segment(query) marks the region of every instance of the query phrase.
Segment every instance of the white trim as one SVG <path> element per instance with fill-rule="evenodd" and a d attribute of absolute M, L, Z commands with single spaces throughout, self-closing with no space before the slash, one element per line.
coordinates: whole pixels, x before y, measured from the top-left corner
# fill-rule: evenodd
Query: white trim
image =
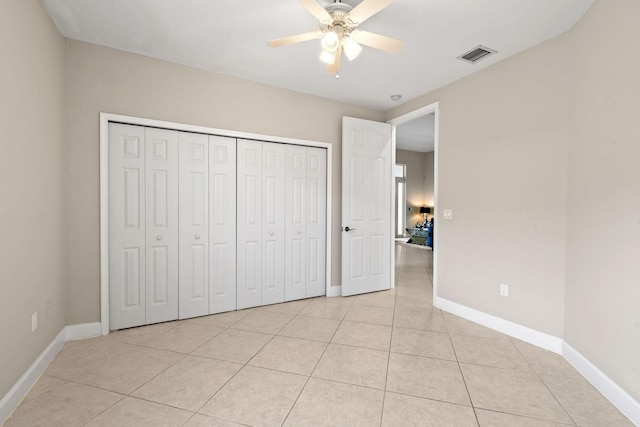
<path fill-rule="evenodd" d="M 640 426 L 640 403 L 633 398 L 617 384 L 575 349 L 563 340 L 562 345 L 562 356 L 579 372 L 602 394 L 619 410 L 636 425 Z"/>
<path fill-rule="evenodd" d="M 100 112 L 100 214 L 100 276 L 101 290 L 100 294 L 101 298 L 101 334 L 106 336 L 109 332 L 109 326 L 110 322 L 109 315 L 109 240 L 108 202 L 109 188 L 108 182 L 109 180 L 108 143 L 108 131 L 109 115 Z"/>
<path fill-rule="evenodd" d="M 330 143 L 327 147 L 327 189 L 326 212 L 326 221 L 327 225 L 326 230 L 326 251 L 325 258 L 326 268 L 325 279 L 326 283 L 325 294 L 328 298 L 330 294 L 332 286 L 332 231 L 331 226 L 332 204 L 332 187 L 333 183 L 332 176 L 333 173 L 332 158 L 333 147 Z"/>
<path fill-rule="evenodd" d="M 412 111 L 399 116 L 388 121 L 388 123 L 395 125 L 399 125 L 411 121 L 415 119 L 437 111 L 439 104 L 438 102 L 434 102 L 434 103 L 427 105 Z"/>
<path fill-rule="evenodd" d="M 342 296 L 342 286 L 340 285 L 338 286 L 332 286 L 328 291 L 326 296 L 329 297 L 338 297 Z"/>
<path fill-rule="evenodd" d="M 395 133 L 395 126 L 403 124 L 428 114 L 434 113 L 434 210 L 433 215 L 435 226 L 433 232 L 433 248 L 439 248 L 438 234 L 439 226 L 438 227 L 439 219 L 438 213 L 439 205 L 439 145 L 439 103 L 435 102 L 390 120 L 386 122 L 393 125 Z M 433 286 L 433 304 L 436 305 L 436 300 L 438 296 L 438 250 L 433 250 L 433 272 L 432 276 Z M 396 143 L 394 136 L 393 141 L 393 152 L 395 157 Z M 392 239 L 392 248 L 394 244 L 394 239 Z M 392 266 L 395 272 L 395 263 Z"/>
<path fill-rule="evenodd" d="M 390 289 L 394 289 L 396 286 L 395 280 L 396 276 L 395 271 L 395 250 L 396 222 L 394 219 L 397 214 L 396 205 L 396 181 L 394 172 L 396 161 L 396 125 L 391 124 L 391 200 L 390 205 L 391 216 L 390 214 L 391 222 L 391 244 L 390 249 L 391 253 L 390 260 Z M 406 193 L 406 187 L 405 189 L 405 195 Z"/>
<path fill-rule="evenodd" d="M 0 401 L 0 426 L 7 419 L 33 386 L 63 346 L 65 341 L 65 329 L 64 327 L 47 347 L 25 372 L 15 384 Z"/>
<path fill-rule="evenodd" d="M 66 341 L 95 337 L 101 336 L 101 322 L 90 323 L 65 326 L 47 347 L 20 378 L 17 382 L 0 401 L 0 426 L 7 419 L 22 400 L 45 371 L 48 366 L 62 348 Z"/>
<path fill-rule="evenodd" d="M 442 298 L 436 298 L 434 305 L 438 308 L 484 326 L 561 355 L 566 360 L 621 412 L 634 424 L 640 426 L 640 403 L 636 400 L 597 367 L 564 340 L 476 310 Z"/>
<path fill-rule="evenodd" d="M 102 335 L 101 330 L 101 322 L 96 322 L 94 323 L 89 323 L 73 325 L 66 326 L 64 329 L 65 333 L 65 339 L 66 341 L 82 339 L 97 337 Z"/>
<path fill-rule="evenodd" d="M 333 169 L 332 160 L 332 144 L 323 142 L 257 134 L 221 129 L 136 117 L 100 112 L 100 253 L 101 277 L 100 281 L 101 291 L 101 334 L 106 336 L 109 332 L 109 264 L 108 193 L 108 174 L 109 168 L 108 157 L 108 122 L 115 122 L 143 126 L 170 129 L 179 131 L 201 133 L 243 139 L 255 140 L 322 148 L 327 149 L 327 206 L 326 229 L 326 295 L 328 296 L 332 289 L 331 282 L 331 243 L 332 219 L 331 214 L 333 193 L 332 188 L 332 173 Z"/>
<path fill-rule="evenodd" d="M 562 339 L 506 320 L 485 313 L 440 297 L 436 297 L 434 306 L 450 313 L 521 340 L 553 352 L 561 355 L 562 345 Z"/>

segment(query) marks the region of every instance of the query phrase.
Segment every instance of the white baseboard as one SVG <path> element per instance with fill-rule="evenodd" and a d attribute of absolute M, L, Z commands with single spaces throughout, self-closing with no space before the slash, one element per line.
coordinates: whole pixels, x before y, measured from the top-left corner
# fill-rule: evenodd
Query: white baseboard
<path fill-rule="evenodd" d="M 92 323 L 89 323 L 73 325 L 66 326 L 64 329 L 65 333 L 65 339 L 66 341 L 97 337 L 102 335 L 101 324 L 100 322 L 96 322 Z"/>
<path fill-rule="evenodd" d="M 328 295 L 327 293 L 327 297 L 335 297 L 342 296 L 342 293 L 341 286 L 333 286 L 329 288 L 330 291 Z"/>
<path fill-rule="evenodd" d="M 35 383 L 63 346 L 65 342 L 65 328 L 63 328 L 49 345 L 33 363 L 21 377 L 18 381 L 0 401 L 0 426 L 6 420 Z"/>
<path fill-rule="evenodd" d="M 636 425 L 640 426 L 640 404 L 624 390 L 593 364 L 562 339 L 514 323 L 479 311 L 437 296 L 434 300 L 434 306 L 445 311 L 537 346 L 561 355 L 620 411 Z"/>
<path fill-rule="evenodd" d="M 619 410 L 636 425 L 640 427 L 640 403 L 638 402 L 593 364 L 581 354 L 567 343 L 563 341 L 562 350 L 562 356 L 577 370 L 601 393 Z"/>
<path fill-rule="evenodd" d="M 94 337 L 101 335 L 101 323 L 92 323 L 66 326 L 60 332 L 20 378 L 18 381 L 0 401 L 0 426 L 6 420 L 37 381 L 61 349 L 66 341 Z"/>
<path fill-rule="evenodd" d="M 562 339 L 494 316 L 485 313 L 451 301 L 443 298 L 437 297 L 434 301 L 434 305 L 438 308 L 484 326 L 553 352 L 559 354 L 562 352 Z"/>

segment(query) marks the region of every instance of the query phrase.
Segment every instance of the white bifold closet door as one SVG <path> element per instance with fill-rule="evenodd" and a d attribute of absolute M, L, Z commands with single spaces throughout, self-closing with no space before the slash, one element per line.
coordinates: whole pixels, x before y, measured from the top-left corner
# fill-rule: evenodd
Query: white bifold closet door
<path fill-rule="evenodd" d="M 118 329 L 174 319 L 178 316 L 178 157 L 178 132 L 111 123 L 109 127 L 109 223 L 110 329 Z"/>
<path fill-rule="evenodd" d="M 235 138 L 215 136 L 209 136 L 209 226 L 210 230 L 209 251 L 209 280 L 210 284 L 209 301 L 209 314 L 219 313 L 236 309 L 236 142 Z"/>
<path fill-rule="evenodd" d="M 327 158 L 325 149 L 249 140 L 109 123 L 109 249 L 110 329 L 119 329 L 171 320 L 187 318 L 323 295 L 325 291 L 326 273 Z"/>
<path fill-rule="evenodd" d="M 318 148 L 289 145 L 286 148 L 286 211 L 285 226 L 286 230 L 285 277 L 285 301 L 325 295 L 326 229 L 326 150 Z"/>
<path fill-rule="evenodd" d="M 110 330 L 228 311 L 236 309 L 236 139 L 230 138 L 112 123 L 109 127 L 109 220 Z"/>
<path fill-rule="evenodd" d="M 285 178 L 284 163 L 285 147 L 281 144 L 244 140 L 238 140 L 237 145 L 238 160 L 237 165 L 237 264 L 237 309 L 276 303 L 284 301 L 284 226 Z"/>
<path fill-rule="evenodd" d="M 209 144 L 207 135 L 191 133 L 180 133 L 179 138 L 180 156 L 179 177 L 180 231 L 180 248 L 179 255 L 180 259 L 179 288 L 179 319 L 205 315 L 209 313 L 209 187 Z"/>
<path fill-rule="evenodd" d="M 231 138 L 180 132 L 180 319 L 228 311 L 236 309 L 236 158 L 235 139 Z"/>

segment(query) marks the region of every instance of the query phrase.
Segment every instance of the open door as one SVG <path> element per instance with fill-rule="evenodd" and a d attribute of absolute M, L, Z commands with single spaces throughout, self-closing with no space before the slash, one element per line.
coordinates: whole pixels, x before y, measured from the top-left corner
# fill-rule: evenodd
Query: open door
<path fill-rule="evenodd" d="M 343 117 L 342 160 L 342 295 L 346 296 L 388 289 L 391 287 L 391 270 L 392 192 L 392 125 L 388 124 L 347 117 Z"/>

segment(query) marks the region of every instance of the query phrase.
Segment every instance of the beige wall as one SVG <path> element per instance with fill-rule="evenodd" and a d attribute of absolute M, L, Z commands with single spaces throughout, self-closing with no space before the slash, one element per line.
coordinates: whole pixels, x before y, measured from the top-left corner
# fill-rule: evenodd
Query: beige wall
<path fill-rule="evenodd" d="M 569 153 L 569 195 L 566 327 L 565 340 L 640 402 L 640 91 L 640 59 L 637 54 L 640 50 L 640 3 L 636 0 L 602 0 L 597 2 L 572 31 L 572 59 L 570 140 Z"/>
<path fill-rule="evenodd" d="M 427 153 L 404 150 L 397 149 L 396 152 L 396 164 L 406 164 L 406 202 L 407 206 L 406 213 L 406 226 L 410 227 L 423 220 L 423 215 L 419 213 L 420 206 L 433 206 L 433 194 L 434 190 L 433 185 L 433 152 Z M 431 219 L 431 214 L 427 216 Z"/>
<path fill-rule="evenodd" d="M 563 35 L 389 112 L 386 118 L 392 118 L 437 101 L 440 107 L 439 128 L 439 203 L 437 214 L 441 219 L 443 207 L 453 209 L 454 220 L 438 220 L 438 282 L 439 296 L 507 320 L 559 337 L 563 335 L 564 325 L 566 205 L 567 189 L 567 131 L 568 35 Z M 510 285 L 510 297 L 499 296 L 499 283 Z"/>
<path fill-rule="evenodd" d="M 68 324 L 99 321 L 100 270 L 99 263 L 99 112 L 107 112 L 261 134 L 321 141 L 333 144 L 333 208 L 332 285 L 340 285 L 341 119 L 344 115 L 381 121 L 383 114 L 376 111 L 246 81 L 89 44 L 68 40 L 67 45 L 67 177 L 67 202 L 66 211 L 69 227 L 67 236 L 68 270 Z"/>
<path fill-rule="evenodd" d="M 0 4 L 0 55 L 2 62 L 0 69 L 0 348 L 0 398 L 4 396 L 55 337 L 65 325 L 64 256 L 63 168 L 64 162 L 64 41 L 38 0 L 3 0 Z M 38 311 L 39 328 L 31 333 L 31 314 Z M 51 303 L 51 316 L 47 317 L 47 302 Z"/>
<path fill-rule="evenodd" d="M 640 49 L 640 3 L 634 0 L 598 0 L 573 30 L 442 89 L 416 99 L 385 114 L 390 119 L 437 101 L 440 105 L 439 186 L 439 214 L 444 207 L 454 209 L 454 220 L 439 222 L 439 293 L 445 298 L 564 339 L 638 401 L 640 397 L 640 285 L 640 166 L 640 79 L 640 59 L 634 53 Z M 511 285 L 509 298 L 497 297 L 499 282 Z"/>

